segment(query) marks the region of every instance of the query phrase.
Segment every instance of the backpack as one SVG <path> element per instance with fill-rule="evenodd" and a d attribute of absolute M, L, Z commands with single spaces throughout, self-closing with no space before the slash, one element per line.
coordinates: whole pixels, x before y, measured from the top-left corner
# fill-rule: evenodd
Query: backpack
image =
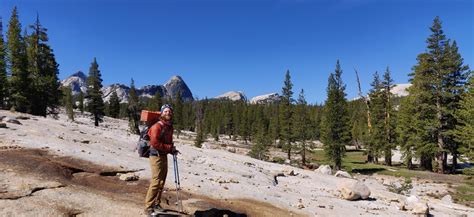
<path fill-rule="evenodd" d="M 138 153 L 139 157 L 149 158 L 150 152 L 150 145 L 148 144 L 150 140 L 148 133 L 151 126 L 149 128 L 148 124 L 140 133 L 140 135 L 139 140 L 138 140 L 136 149 Z M 159 138 L 160 141 L 163 136 L 164 136 L 164 127 L 162 127 L 161 130 Z M 162 124 L 158 122 L 158 124 L 162 125 Z"/>

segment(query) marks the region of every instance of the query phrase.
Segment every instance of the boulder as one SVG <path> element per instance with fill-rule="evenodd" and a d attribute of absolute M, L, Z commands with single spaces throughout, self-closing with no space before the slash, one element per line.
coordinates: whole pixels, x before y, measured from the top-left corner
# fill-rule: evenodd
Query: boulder
<path fill-rule="evenodd" d="M 227 151 L 228 151 L 232 153 L 236 153 L 236 148 L 234 147 L 227 147 Z"/>
<path fill-rule="evenodd" d="M 444 196 L 441 200 L 443 203 L 447 204 L 451 204 L 453 203 L 453 199 L 452 199 L 451 195 L 448 194 Z"/>
<path fill-rule="evenodd" d="M 354 180 L 353 180 L 341 182 L 340 183 L 338 188 L 341 193 L 342 198 L 346 199 L 347 200 L 368 199 L 371 193 L 369 189 L 363 182 Z"/>
<path fill-rule="evenodd" d="M 429 212 L 429 208 L 427 204 L 422 202 L 419 202 L 415 204 L 412 210 L 412 213 L 419 216 L 428 216 Z"/>
<path fill-rule="evenodd" d="M 3 119 L 4 122 L 11 123 L 15 124 L 22 125 L 21 122 L 20 123 L 17 119 L 9 117 L 7 117 Z"/>
<path fill-rule="evenodd" d="M 338 171 L 335 173 L 335 177 L 349 178 L 353 178 L 352 177 L 348 172 L 344 171 Z"/>
<path fill-rule="evenodd" d="M 413 208 L 415 204 L 420 202 L 420 199 L 415 195 L 410 195 L 410 196 L 406 198 L 405 203 L 408 210 L 414 209 Z"/>
<path fill-rule="evenodd" d="M 317 169 L 315 171 L 322 174 L 331 175 L 332 173 L 331 167 L 328 165 L 322 165 Z"/>
<path fill-rule="evenodd" d="M 121 174 L 119 178 L 120 180 L 125 181 L 135 181 L 139 179 L 139 176 L 134 173 L 127 173 L 125 174 Z"/>

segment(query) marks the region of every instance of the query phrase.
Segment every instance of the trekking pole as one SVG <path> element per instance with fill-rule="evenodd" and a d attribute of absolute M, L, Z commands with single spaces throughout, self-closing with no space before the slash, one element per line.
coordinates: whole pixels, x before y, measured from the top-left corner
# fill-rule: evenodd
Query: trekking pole
<path fill-rule="evenodd" d="M 178 167 L 177 158 L 176 154 L 174 155 L 173 156 L 174 169 L 175 181 L 177 195 L 177 199 L 176 204 L 180 210 L 180 212 L 183 212 L 182 206 L 182 202 L 180 200 L 179 194 L 180 186 L 179 175 L 179 171 Z"/>

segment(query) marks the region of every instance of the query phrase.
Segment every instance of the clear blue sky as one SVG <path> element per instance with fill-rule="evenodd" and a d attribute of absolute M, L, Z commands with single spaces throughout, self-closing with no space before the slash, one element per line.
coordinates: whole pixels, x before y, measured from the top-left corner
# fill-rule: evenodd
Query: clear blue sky
<path fill-rule="evenodd" d="M 163 84 L 173 75 L 181 75 L 194 94 L 200 98 L 215 96 L 231 90 L 244 91 L 248 97 L 281 91 L 286 70 L 290 70 L 296 98 L 301 88 L 305 90 L 307 101 L 318 104 L 325 100 L 328 75 L 334 70 L 337 58 L 341 61 L 344 81 L 347 85 L 347 99 L 358 96 L 354 68 L 358 69 L 362 80 L 363 92 L 367 91 L 375 71 L 383 72 L 388 65 L 396 83 L 407 83 L 410 70 L 416 62 L 416 56 L 427 48 L 425 41 L 430 33 L 429 29 L 435 16 L 440 16 L 447 37 L 456 40 L 465 63 L 474 68 L 474 8 L 472 0 L 262 0 L 116 0 L 0 0 L 0 15 L 3 19 L 5 31 L 14 4 L 18 7 L 20 18 L 23 28 L 34 22 L 38 11 L 41 22 L 48 30 L 50 41 L 60 67 L 60 79 L 80 70 L 87 74 L 91 61 L 97 56 L 105 85 L 116 83 L 129 84 L 132 77 L 138 87 L 150 84 Z"/>

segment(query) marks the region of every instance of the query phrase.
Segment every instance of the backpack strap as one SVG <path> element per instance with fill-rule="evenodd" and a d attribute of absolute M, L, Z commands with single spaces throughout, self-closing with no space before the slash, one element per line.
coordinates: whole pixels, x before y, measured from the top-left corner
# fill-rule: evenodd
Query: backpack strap
<path fill-rule="evenodd" d="M 158 141 L 159 141 L 164 144 L 165 142 L 165 136 L 164 138 L 165 130 L 165 125 L 160 121 L 162 120 L 158 121 L 158 123 L 161 127 L 161 131 L 159 137 L 158 136 Z"/>

